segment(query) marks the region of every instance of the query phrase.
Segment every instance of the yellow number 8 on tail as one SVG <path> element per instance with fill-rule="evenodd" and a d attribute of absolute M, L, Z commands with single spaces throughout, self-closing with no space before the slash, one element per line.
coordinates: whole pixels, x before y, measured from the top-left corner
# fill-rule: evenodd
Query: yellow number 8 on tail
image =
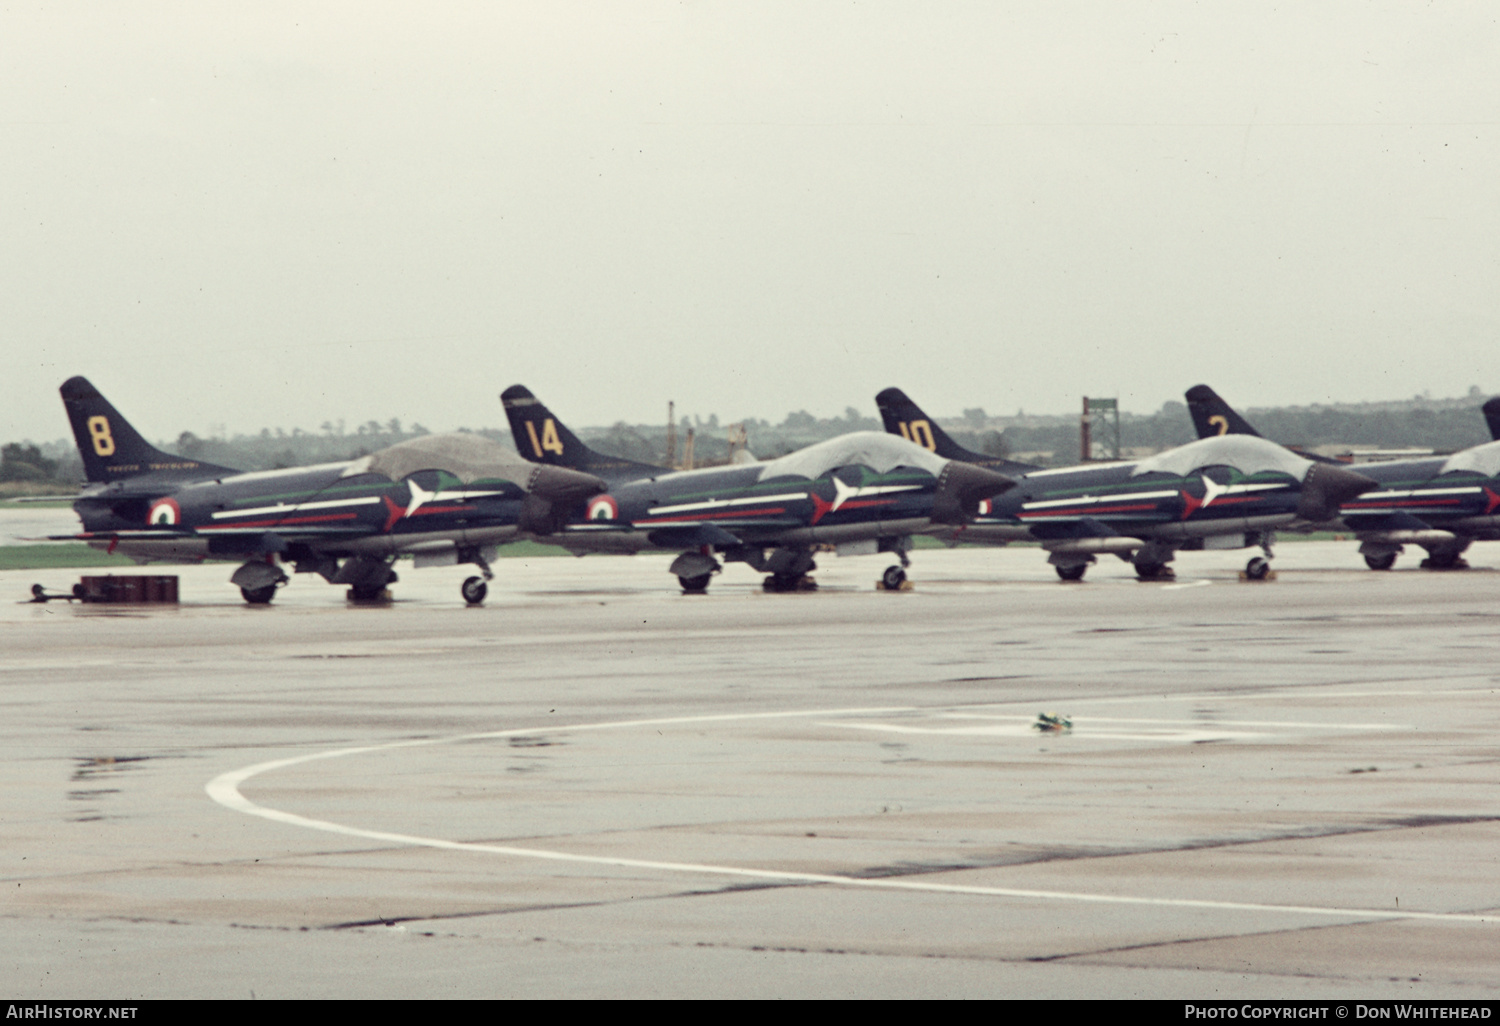
<path fill-rule="evenodd" d="M 87 425 L 95 452 L 98 456 L 107 457 L 114 454 L 116 448 L 112 437 L 108 420 L 105 416 L 93 416 L 88 419 Z"/>

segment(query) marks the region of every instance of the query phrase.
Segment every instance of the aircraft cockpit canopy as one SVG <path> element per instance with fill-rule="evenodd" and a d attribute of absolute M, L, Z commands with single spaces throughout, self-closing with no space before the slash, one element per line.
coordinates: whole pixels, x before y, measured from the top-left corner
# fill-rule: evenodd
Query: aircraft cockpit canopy
<path fill-rule="evenodd" d="M 1232 434 L 1201 439 L 1141 460 L 1131 472 L 1132 477 L 1154 472 L 1184 477 L 1202 469 L 1215 466 L 1227 466 L 1247 476 L 1264 471 L 1280 472 L 1299 480 L 1304 478 L 1312 462 L 1273 442 L 1257 436 Z"/>
<path fill-rule="evenodd" d="M 442 470 L 467 483 L 482 480 L 502 480 L 523 483 L 531 479 L 535 468 L 507 446 L 477 434 L 461 432 L 425 435 L 398 443 L 355 461 L 341 476 L 348 477 L 363 473 L 379 473 L 396 482 L 422 470 Z"/>
<path fill-rule="evenodd" d="M 878 473 L 885 473 L 897 467 L 904 466 L 922 469 L 936 476 L 940 475 L 947 461 L 924 448 L 897 436 L 880 432 L 866 431 L 846 434 L 816 444 L 764 464 L 758 479 L 762 481 L 784 476 L 796 476 L 814 479 L 840 467 L 861 465 L 869 467 Z"/>
<path fill-rule="evenodd" d="M 1494 441 L 1466 449 L 1453 454 L 1443 464 L 1439 474 L 1446 474 L 1452 472 L 1466 472 L 1478 474 L 1488 478 L 1500 476 L 1500 441 Z"/>

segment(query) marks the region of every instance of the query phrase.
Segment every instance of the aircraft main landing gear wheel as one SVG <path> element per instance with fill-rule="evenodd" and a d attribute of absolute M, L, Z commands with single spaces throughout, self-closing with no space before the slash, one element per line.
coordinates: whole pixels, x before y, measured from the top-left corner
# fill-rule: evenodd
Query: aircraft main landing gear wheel
<path fill-rule="evenodd" d="M 1246 579 L 1254 581 L 1262 581 L 1267 579 L 1271 568 L 1269 562 L 1261 557 L 1254 557 L 1247 562 L 1245 570 Z"/>
<path fill-rule="evenodd" d="M 817 584 L 813 579 L 805 574 L 772 574 L 763 580 L 763 590 L 767 592 L 783 593 L 805 591 L 817 591 Z"/>
<path fill-rule="evenodd" d="M 1448 552 L 1434 552 L 1420 563 L 1420 568 L 1430 570 L 1461 570 L 1469 568 L 1469 564 L 1458 553 Z"/>
<path fill-rule="evenodd" d="M 884 571 L 882 577 L 882 583 L 885 589 L 891 591 L 900 591 L 907 578 L 904 568 L 895 564 Z"/>
<path fill-rule="evenodd" d="M 1083 563 L 1075 565 L 1055 565 L 1055 570 L 1059 578 L 1064 581 L 1077 582 L 1083 579 L 1089 564 Z"/>
<path fill-rule="evenodd" d="M 276 589 L 276 585 L 272 584 L 258 588 L 241 588 L 241 593 L 246 603 L 253 605 L 262 605 L 269 604 L 273 599 Z"/>
<path fill-rule="evenodd" d="M 706 594 L 712 576 L 711 572 L 694 576 L 685 576 L 679 575 L 678 579 L 683 592 L 687 594 Z"/>
<path fill-rule="evenodd" d="M 1135 565 L 1138 579 L 1145 581 L 1175 579 L 1175 572 L 1169 566 L 1159 563 L 1141 563 Z"/>
<path fill-rule="evenodd" d="M 471 606 L 476 606 L 482 603 L 487 595 L 487 584 L 483 578 L 476 575 L 466 579 L 461 586 L 461 593 L 466 603 Z"/>
<path fill-rule="evenodd" d="M 1378 555 L 1365 555 L 1364 559 L 1369 569 L 1379 571 L 1390 571 L 1396 562 L 1397 554 L 1392 552 Z"/>

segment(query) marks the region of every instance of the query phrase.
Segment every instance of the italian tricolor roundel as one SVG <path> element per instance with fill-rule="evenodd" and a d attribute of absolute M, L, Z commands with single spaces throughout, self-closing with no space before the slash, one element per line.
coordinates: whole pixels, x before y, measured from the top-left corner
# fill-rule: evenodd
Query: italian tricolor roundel
<path fill-rule="evenodd" d="M 154 526 L 171 526 L 176 525 L 180 522 L 181 516 L 180 507 L 177 501 L 171 498 L 162 498 L 155 501 L 149 508 L 147 519 L 148 524 Z"/>
<path fill-rule="evenodd" d="M 597 496 L 590 501 L 587 508 L 587 519 L 592 520 L 613 520 L 618 519 L 618 504 L 612 496 L 606 494 Z"/>

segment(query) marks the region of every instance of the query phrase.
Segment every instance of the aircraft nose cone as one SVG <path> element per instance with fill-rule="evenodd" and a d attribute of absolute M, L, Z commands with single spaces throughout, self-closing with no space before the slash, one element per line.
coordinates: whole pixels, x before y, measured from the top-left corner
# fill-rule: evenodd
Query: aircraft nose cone
<path fill-rule="evenodd" d="M 1337 516 L 1341 504 L 1365 492 L 1378 487 L 1378 483 L 1367 476 L 1345 468 L 1324 463 L 1314 463 L 1303 480 L 1296 513 L 1305 520 L 1316 522 L 1330 520 Z"/>
<path fill-rule="evenodd" d="M 607 490 L 607 483 L 594 475 L 551 465 L 539 464 L 533 466 L 533 471 L 526 484 L 526 489 L 531 493 L 547 500 L 554 505 L 565 508 Z"/>
<path fill-rule="evenodd" d="M 958 525 L 977 514 L 979 501 L 1002 493 L 1016 484 L 1013 479 L 982 467 L 956 461 L 949 461 L 939 476 L 933 504 L 932 518 L 935 522 Z"/>

